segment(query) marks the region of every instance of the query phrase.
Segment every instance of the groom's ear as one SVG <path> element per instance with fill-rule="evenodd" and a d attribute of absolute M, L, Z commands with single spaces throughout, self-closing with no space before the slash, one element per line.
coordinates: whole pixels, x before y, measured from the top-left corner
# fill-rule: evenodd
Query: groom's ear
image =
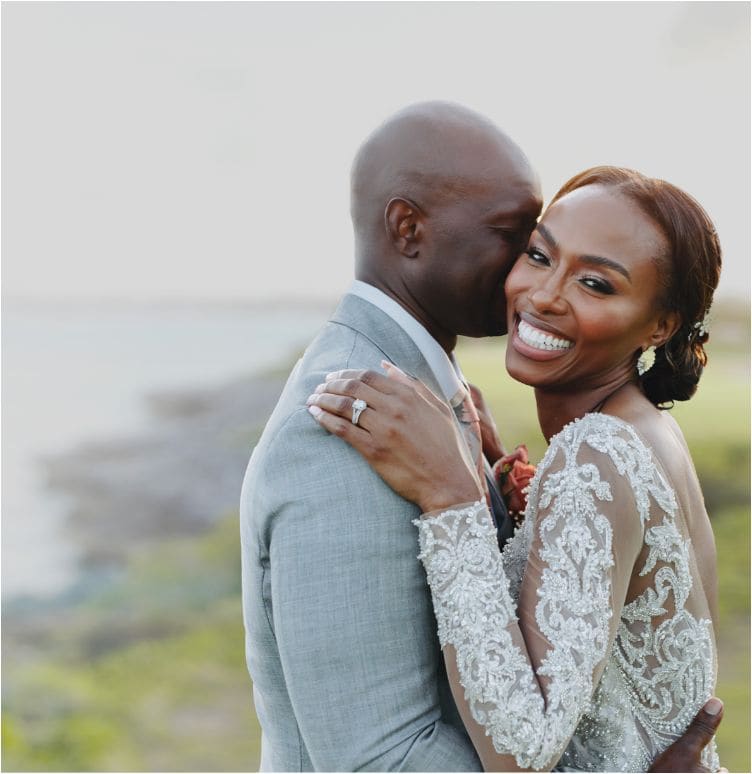
<path fill-rule="evenodd" d="M 424 234 L 424 215 L 420 208 L 408 199 L 396 197 L 388 202 L 385 211 L 385 226 L 391 242 L 400 253 L 409 258 L 418 258 L 420 245 Z"/>

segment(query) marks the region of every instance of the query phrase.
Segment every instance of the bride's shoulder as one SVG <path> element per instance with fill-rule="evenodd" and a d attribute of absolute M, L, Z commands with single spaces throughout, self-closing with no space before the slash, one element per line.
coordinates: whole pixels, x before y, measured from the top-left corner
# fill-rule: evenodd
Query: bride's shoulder
<path fill-rule="evenodd" d="M 677 454 L 681 457 L 688 452 L 685 440 L 678 424 L 668 411 L 660 410 L 651 404 L 631 405 L 623 402 L 613 411 L 588 413 L 565 426 L 551 441 L 552 445 L 568 445 L 585 442 L 590 445 L 592 440 L 609 440 L 628 444 L 641 450 L 648 451 L 660 459 L 666 456 L 673 459 Z"/>
<path fill-rule="evenodd" d="M 594 442 L 597 448 L 601 447 L 604 443 L 618 439 L 639 446 L 650 447 L 643 438 L 638 426 L 628 420 L 613 414 L 596 412 L 586 414 L 572 421 L 551 439 L 550 447 L 580 448 L 583 444 L 590 447 Z"/>
<path fill-rule="evenodd" d="M 573 421 L 552 438 L 548 451 L 549 462 L 566 459 L 571 466 L 594 463 L 601 468 L 605 465 L 621 476 L 629 471 L 640 480 L 661 481 L 661 487 L 671 488 L 671 481 L 685 479 L 689 470 L 694 470 L 688 448 L 678 424 L 667 411 L 660 411 L 651 406 L 651 411 L 622 412 L 618 415 L 614 413 L 589 413 Z"/>
<path fill-rule="evenodd" d="M 633 417 L 627 418 L 610 413 L 588 413 L 565 426 L 551 441 L 547 455 L 551 464 L 555 459 L 566 460 L 567 467 L 593 463 L 602 469 L 608 468 L 623 476 L 628 469 L 642 478 L 652 478 L 656 460 L 670 452 L 668 445 L 675 442 L 673 431 L 666 428 L 658 431 L 650 421 L 630 421 Z"/>
<path fill-rule="evenodd" d="M 645 427 L 642 422 L 635 423 L 610 413 L 589 413 L 571 422 L 552 438 L 548 451 L 541 464 L 541 486 L 546 489 L 545 479 L 553 475 L 557 479 L 565 477 L 570 483 L 580 481 L 597 492 L 605 486 L 609 487 L 609 500 L 614 498 L 624 506 L 629 501 L 634 502 L 642 524 L 650 518 L 650 501 L 655 500 L 665 512 L 672 512 L 675 508 L 675 494 L 653 445 L 642 431 Z"/>
<path fill-rule="evenodd" d="M 644 445 L 664 468 L 670 469 L 673 463 L 677 462 L 684 467 L 689 459 L 689 451 L 680 427 L 668 410 L 660 410 L 650 404 L 649 408 L 641 407 L 637 410 L 620 412 L 613 417 L 617 422 L 628 428 L 635 438 Z"/>
<path fill-rule="evenodd" d="M 634 425 L 617 416 L 603 413 L 589 413 L 572 421 L 551 438 L 548 449 L 540 466 L 543 471 L 552 472 L 568 468 L 573 473 L 594 464 L 601 471 L 601 475 L 623 475 L 626 468 L 646 467 L 652 464 L 651 451 Z"/>
<path fill-rule="evenodd" d="M 607 501 L 620 504 L 612 515 L 633 511 L 639 515 L 639 521 L 624 521 L 642 526 L 650 518 L 650 494 L 658 497 L 669 509 L 672 505 L 672 498 L 654 461 L 651 451 L 632 424 L 619 417 L 604 413 L 589 413 L 571 422 L 552 438 L 546 454 L 540 465 L 530 496 L 535 503 L 537 497 L 544 508 L 550 503 L 552 496 L 563 494 L 573 503 L 588 497 L 600 503 L 599 508 Z"/>

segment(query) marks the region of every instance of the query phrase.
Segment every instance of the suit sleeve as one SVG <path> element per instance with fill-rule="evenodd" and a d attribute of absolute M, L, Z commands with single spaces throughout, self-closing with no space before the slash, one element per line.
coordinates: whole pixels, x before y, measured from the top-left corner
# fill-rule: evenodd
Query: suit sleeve
<path fill-rule="evenodd" d="M 478 770 L 480 765 L 468 737 L 442 717 L 437 675 L 442 667 L 429 593 L 417 554 L 418 547 L 411 521 L 418 511 L 390 490 L 355 451 L 338 439 L 325 433 L 303 408 L 292 415 L 276 437 L 264 461 L 265 491 L 274 493 L 267 535 L 271 581 L 271 620 L 280 655 L 285 681 L 304 742 L 316 770 Z"/>

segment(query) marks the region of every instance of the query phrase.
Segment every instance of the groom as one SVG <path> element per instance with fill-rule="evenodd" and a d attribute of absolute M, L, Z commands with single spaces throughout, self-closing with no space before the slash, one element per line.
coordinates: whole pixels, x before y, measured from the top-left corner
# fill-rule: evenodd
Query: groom
<path fill-rule="evenodd" d="M 458 335 L 478 337 L 506 333 L 504 279 L 533 228 L 542 206 L 538 178 L 521 150 L 486 119 L 457 105 L 426 102 L 401 111 L 378 128 L 363 144 L 353 164 L 351 210 L 355 236 L 355 283 L 294 369 L 250 461 L 241 496 L 241 526 L 246 653 L 262 735 L 261 770 L 357 770 L 480 771 L 480 763 L 462 725 L 448 687 L 427 585 L 417 556 L 417 538 L 411 520 L 419 515 L 416 507 L 397 496 L 353 449 L 325 431 L 306 412 L 306 398 L 329 372 L 349 368 L 377 368 L 384 358 L 421 380 L 455 406 L 466 391 L 452 352 Z M 721 715 L 710 706 L 660 761 L 661 771 L 699 771 L 699 752 L 713 734 Z M 501 539 L 512 531 L 499 497 L 490 484 Z"/>

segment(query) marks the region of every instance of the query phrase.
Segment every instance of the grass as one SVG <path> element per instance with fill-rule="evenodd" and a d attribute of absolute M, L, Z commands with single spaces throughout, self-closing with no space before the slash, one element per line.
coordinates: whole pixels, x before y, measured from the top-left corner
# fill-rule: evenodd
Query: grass
<path fill-rule="evenodd" d="M 244 643 L 239 584 L 240 575 L 237 514 L 231 514 L 204 537 L 173 540 L 134 560 L 122 580 L 66 614 L 65 631 L 48 643 L 48 657 L 17 670 L 9 666 L 6 648 L 3 691 L 2 762 L 4 771 L 248 771 L 258 767 L 260 730 L 253 712 L 250 683 L 244 661 Z"/>

